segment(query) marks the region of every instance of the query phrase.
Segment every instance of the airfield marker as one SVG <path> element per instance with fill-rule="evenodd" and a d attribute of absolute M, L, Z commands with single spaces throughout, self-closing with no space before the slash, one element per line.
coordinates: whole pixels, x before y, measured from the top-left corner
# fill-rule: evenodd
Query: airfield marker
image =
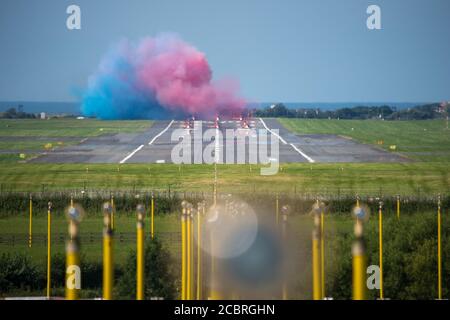
<path fill-rule="evenodd" d="M 111 226 L 111 218 L 112 208 L 111 204 L 108 202 L 103 205 L 104 217 L 104 221 L 103 244 L 103 300 L 111 300 L 113 297 L 112 293 L 113 285 L 113 278 L 114 274 L 113 263 L 113 230 Z"/>
<path fill-rule="evenodd" d="M 30 249 L 32 246 L 32 196 L 30 193 L 29 202 L 29 240 L 28 245 Z"/>
<path fill-rule="evenodd" d="M 397 195 L 397 218 L 399 221 L 400 217 L 400 195 Z"/>
<path fill-rule="evenodd" d="M 382 206 L 383 204 L 380 200 L 379 205 L 379 252 L 380 282 L 380 299 L 382 300 L 384 299 L 383 282 L 383 242 L 382 235 L 383 237 L 382 220 Z"/>
<path fill-rule="evenodd" d="M 143 205 L 138 205 L 137 208 L 137 251 L 136 281 L 137 284 L 136 289 L 136 300 L 144 300 L 144 274 L 145 262 L 144 255 L 145 257 L 144 248 L 144 220 L 145 210 Z"/>
<path fill-rule="evenodd" d="M 51 221 L 52 203 L 48 202 L 47 226 L 47 299 L 50 299 L 51 276 Z"/>
<path fill-rule="evenodd" d="M 441 300 L 442 298 L 442 275 L 441 246 L 441 197 L 439 194 L 438 201 L 438 218 L 437 216 L 438 222 L 438 299 Z"/>

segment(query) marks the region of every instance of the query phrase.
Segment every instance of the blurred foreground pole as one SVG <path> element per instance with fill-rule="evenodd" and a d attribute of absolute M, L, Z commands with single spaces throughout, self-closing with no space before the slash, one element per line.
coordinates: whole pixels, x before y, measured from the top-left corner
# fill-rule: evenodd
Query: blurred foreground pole
<path fill-rule="evenodd" d="M 205 205 L 203 202 L 198 204 L 197 219 L 197 274 L 196 295 L 196 299 L 201 301 L 202 297 L 202 216 L 204 215 L 205 211 Z"/>
<path fill-rule="evenodd" d="M 69 209 L 74 208 L 73 195 L 71 195 L 70 198 L 70 205 Z M 69 228 L 73 227 L 70 225 L 74 223 L 72 220 L 73 219 L 69 219 L 69 224 L 70 224 Z M 69 236 L 72 237 L 72 234 L 69 233 Z"/>
<path fill-rule="evenodd" d="M 108 202 L 103 205 L 104 217 L 104 221 L 103 244 L 103 300 L 109 300 L 113 299 L 112 291 L 113 287 L 114 268 L 113 265 L 113 230 L 111 224 L 111 220 L 112 208 L 111 204 Z"/>
<path fill-rule="evenodd" d="M 66 290 L 65 294 L 67 300 L 77 300 L 79 297 L 79 292 L 81 288 L 81 282 L 79 250 L 79 229 L 80 213 L 78 209 L 73 206 L 73 202 L 71 202 L 71 206 L 68 210 L 69 224 L 69 240 L 66 246 L 66 271 L 65 286 Z"/>
<path fill-rule="evenodd" d="M 354 230 L 355 236 L 355 240 L 352 246 L 352 255 L 353 259 L 352 264 L 352 282 L 353 300 L 366 300 L 366 271 L 367 265 L 366 251 L 364 239 L 363 234 L 363 221 L 368 218 L 368 214 L 364 208 L 358 206 L 353 209 L 353 214 L 355 218 L 355 225 Z"/>
<path fill-rule="evenodd" d="M 400 217 L 400 195 L 397 195 L 397 218 L 399 221 Z"/>
<path fill-rule="evenodd" d="M 30 249 L 32 246 L 32 196 L 30 193 L 29 202 L 29 238 L 28 245 Z"/>
<path fill-rule="evenodd" d="M 379 257 L 380 277 L 380 300 L 384 299 L 383 282 L 383 227 L 382 222 L 383 224 L 382 217 L 382 209 L 383 203 L 381 200 L 379 203 Z"/>
<path fill-rule="evenodd" d="M 279 222 L 279 195 L 277 192 L 276 197 L 276 209 L 275 207 L 276 215 L 276 225 L 278 228 Z M 278 233 L 278 230 L 277 231 Z"/>
<path fill-rule="evenodd" d="M 287 222 L 289 207 L 287 206 L 283 206 L 282 209 L 282 230 L 281 228 L 282 243 L 284 250 L 286 250 L 287 244 Z M 287 284 L 288 279 L 286 279 L 288 272 L 287 273 L 285 269 L 285 272 L 283 272 L 282 279 L 282 297 L 283 301 L 288 299 L 288 295 Z"/>
<path fill-rule="evenodd" d="M 181 204 L 182 208 L 181 221 L 181 229 L 182 255 L 181 259 L 182 265 L 182 275 L 181 292 L 182 290 L 181 299 L 186 301 L 187 297 L 186 293 L 187 289 L 187 271 L 187 261 L 186 240 L 186 236 L 187 232 L 186 228 L 187 212 L 187 203 L 184 199 Z"/>
<path fill-rule="evenodd" d="M 110 203 L 111 207 L 111 229 L 114 230 L 115 228 L 115 220 L 114 218 L 115 212 L 114 195 L 111 195 L 111 205 Z"/>
<path fill-rule="evenodd" d="M 323 296 L 321 290 L 321 265 L 320 261 L 321 259 L 319 242 L 320 240 L 320 216 L 314 211 L 314 227 L 312 235 L 312 266 L 313 288 L 313 300 L 321 300 Z"/>
<path fill-rule="evenodd" d="M 155 206 L 154 205 L 154 194 L 152 191 L 151 198 L 151 238 L 153 241 L 154 237 L 154 210 Z"/>
<path fill-rule="evenodd" d="M 437 222 L 438 226 L 438 299 L 441 300 L 442 298 L 442 275 L 441 246 L 441 197 L 439 194 L 438 201 L 438 215 L 437 219 L 439 220 Z"/>
<path fill-rule="evenodd" d="M 366 280 L 365 282 L 366 274 L 366 264 L 365 245 L 362 237 L 362 222 L 357 220 L 355 226 L 355 230 L 356 240 L 353 244 L 352 248 L 353 264 L 353 300 L 366 300 Z M 356 231 L 356 230 L 361 229 L 361 231 Z"/>
<path fill-rule="evenodd" d="M 136 256 L 137 260 L 136 273 L 136 300 L 144 300 L 144 270 L 145 266 L 144 255 L 144 220 L 145 210 L 143 205 L 139 204 L 137 207 L 137 252 Z"/>
<path fill-rule="evenodd" d="M 47 292 L 46 290 L 48 300 L 50 298 L 51 278 L 51 221 L 52 203 L 48 201 L 48 205 L 47 226 Z"/>

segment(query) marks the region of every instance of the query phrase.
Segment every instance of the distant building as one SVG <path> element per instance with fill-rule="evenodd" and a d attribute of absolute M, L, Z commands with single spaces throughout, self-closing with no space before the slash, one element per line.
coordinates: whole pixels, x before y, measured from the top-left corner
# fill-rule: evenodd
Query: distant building
<path fill-rule="evenodd" d="M 45 112 L 41 112 L 40 115 L 40 119 L 45 120 L 46 118 L 46 113 Z"/>

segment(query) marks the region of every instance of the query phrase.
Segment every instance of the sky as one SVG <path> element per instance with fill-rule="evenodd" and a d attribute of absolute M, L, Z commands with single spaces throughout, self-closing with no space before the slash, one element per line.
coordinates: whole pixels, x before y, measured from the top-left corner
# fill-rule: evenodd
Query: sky
<path fill-rule="evenodd" d="M 378 101 L 401 102 L 422 102 L 450 100 L 450 0 L 444 0 L 238 0 L 150 0 L 144 1 L 108 0 L 45 0 L 37 1 L 15 0 L 2 0 L 0 6 L 0 101 L 77 101 L 77 95 L 86 87 L 88 78 L 96 69 L 102 57 L 112 45 L 123 39 L 138 41 L 144 37 L 172 31 L 205 53 L 213 72 L 213 78 L 231 77 L 239 80 L 242 95 L 250 101 L 261 102 L 369 102 Z M 366 9 L 371 3 L 381 7 L 382 30 L 369 30 L 366 25 Z M 66 9 L 71 3 L 81 7 L 81 30 L 67 30 L 66 25 Z"/>

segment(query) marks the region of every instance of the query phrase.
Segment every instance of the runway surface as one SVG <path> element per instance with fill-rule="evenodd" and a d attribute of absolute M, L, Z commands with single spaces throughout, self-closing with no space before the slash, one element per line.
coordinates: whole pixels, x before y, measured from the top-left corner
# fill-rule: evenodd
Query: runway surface
<path fill-rule="evenodd" d="M 297 135 L 287 130 L 275 119 L 255 119 L 248 120 L 249 129 L 243 126 L 241 121 L 231 120 L 219 120 L 217 129 L 215 121 L 191 121 L 191 128 L 186 128 L 186 121 L 155 121 L 153 125 L 145 131 L 140 133 L 107 135 L 88 139 L 77 145 L 54 150 L 35 158 L 30 162 L 39 163 L 171 163 L 179 161 L 186 163 L 253 163 L 265 163 L 272 161 L 286 163 L 302 162 L 306 163 L 341 162 L 403 162 L 407 159 L 372 146 L 361 144 L 352 140 L 333 135 Z M 180 138 L 191 143 L 191 152 L 190 157 L 181 150 Z M 268 130 L 268 138 L 258 143 L 255 133 L 259 133 L 260 128 Z M 275 142 L 279 144 L 279 155 L 270 153 Z M 224 138 L 216 140 L 213 136 L 218 134 Z M 235 136 L 227 136 L 227 131 L 231 132 Z M 257 152 L 258 148 L 262 148 L 263 152 Z M 205 136 L 205 132 L 210 133 L 209 137 Z M 244 140 L 245 144 L 237 143 Z"/>

